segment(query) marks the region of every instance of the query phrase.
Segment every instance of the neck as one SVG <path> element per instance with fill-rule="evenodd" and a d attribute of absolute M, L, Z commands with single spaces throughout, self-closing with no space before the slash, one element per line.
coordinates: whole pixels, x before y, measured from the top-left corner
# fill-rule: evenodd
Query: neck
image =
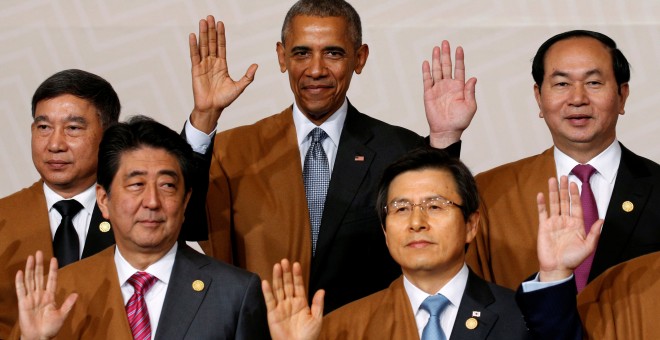
<path fill-rule="evenodd" d="M 445 268 L 441 270 L 418 270 L 412 271 L 403 269 L 404 276 L 414 285 L 426 293 L 431 295 L 435 294 L 446 285 L 450 280 L 456 276 L 463 266 L 463 262 L 458 265 L 455 265 L 450 268 Z"/>
<path fill-rule="evenodd" d="M 174 245 L 173 244 L 165 250 L 151 251 L 145 251 L 143 248 L 138 251 L 132 249 L 128 249 L 117 243 L 117 247 L 120 252 L 122 257 L 133 267 L 138 270 L 143 271 L 150 266 L 165 256 Z"/>
<path fill-rule="evenodd" d="M 596 146 L 588 143 L 572 143 L 568 144 L 560 143 L 555 143 L 555 147 L 574 160 L 581 164 L 585 164 L 597 156 L 609 147 L 615 141 L 614 137 L 607 141 Z"/>

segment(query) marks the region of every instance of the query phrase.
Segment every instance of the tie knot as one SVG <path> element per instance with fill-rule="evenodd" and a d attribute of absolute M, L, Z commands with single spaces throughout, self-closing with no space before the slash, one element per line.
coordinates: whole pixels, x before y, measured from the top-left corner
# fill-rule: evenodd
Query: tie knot
<path fill-rule="evenodd" d="M 578 164 L 573 168 L 572 173 L 583 183 L 588 183 L 590 178 L 596 171 L 596 169 L 592 166 L 588 164 L 582 165 L 584 164 Z"/>
<path fill-rule="evenodd" d="M 428 297 L 424 300 L 420 306 L 422 309 L 430 313 L 430 315 L 437 318 L 447 305 L 448 305 L 449 301 L 444 295 L 440 294 L 435 294 L 437 295 L 432 295 Z"/>
<path fill-rule="evenodd" d="M 310 137 L 311 135 L 312 143 L 321 142 L 326 138 L 328 137 L 328 136 L 324 130 L 318 127 L 316 127 L 309 133 Z"/>
<path fill-rule="evenodd" d="M 134 274 L 127 280 L 134 288 L 136 294 L 143 294 L 147 292 L 153 285 L 156 282 L 157 278 L 149 273 L 139 271 Z"/>
<path fill-rule="evenodd" d="M 71 217 L 75 216 L 83 207 L 79 202 L 73 199 L 68 200 L 60 200 L 52 206 L 64 217 L 66 216 Z"/>

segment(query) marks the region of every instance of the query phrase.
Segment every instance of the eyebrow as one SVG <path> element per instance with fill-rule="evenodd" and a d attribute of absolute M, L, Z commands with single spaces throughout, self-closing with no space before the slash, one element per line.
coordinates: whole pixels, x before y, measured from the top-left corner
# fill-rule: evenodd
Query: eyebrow
<path fill-rule="evenodd" d="M 551 78 L 558 77 L 569 77 L 569 73 L 564 71 L 556 70 L 550 76 Z M 598 69 L 593 69 L 583 73 L 587 76 L 597 75 L 601 75 L 603 73 Z"/>
<path fill-rule="evenodd" d="M 422 201 L 426 201 L 434 199 L 439 199 L 439 198 L 447 200 L 450 200 L 445 197 L 441 195 L 431 195 L 433 196 L 429 196 L 422 198 Z M 397 202 L 405 202 L 403 201 L 411 202 L 411 200 L 407 198 L 395 198 L 391 200 L 390 203 Z"/>
<path fill-rule="evenodd" d="M 307 46 L 294 46 L 291 50 L 292 53 L 299 52 L 303 52 L 310 51 L 313 49 Z M 337 51 L 345 53 L 346 52 L 344 48 L 340 46 L 327 46 L 322 49 L 324 51 Z"/>
<path fill-rule="evenodd" d="M 165 169 L 163 170 L 158 171 L 158 175 L 165 175 L 173 177 L 178 179 L 179 176 L 177 172 L 173 170 Z M 135 170 L 130 172 L 124 177 L 127 178 L 131 178 L 139 176 L 143 176 L 147 174 L 147 171 L 141 170 Z"/>
<path fill-rule="evenodd" d="M 65 122 L 74 122 L 82 124 L 87 124 L 87 120 L 83 117 L 79 116 L 70 115 L 65 118 Z M 34 118 L 34 122 L 49 122 L 50 120 L 47 116 L 43 115 L 39 115 Z"/>

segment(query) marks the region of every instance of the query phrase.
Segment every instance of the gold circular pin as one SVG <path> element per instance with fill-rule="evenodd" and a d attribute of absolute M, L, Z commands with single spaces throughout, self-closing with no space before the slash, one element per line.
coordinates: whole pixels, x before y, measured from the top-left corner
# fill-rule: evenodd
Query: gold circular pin
<path fill-rule="evenodd" d="M 472 330 L 476 328 L 478 324 L 478 323 L 477 319 L 473 318 L 469 318 L 466 322 L 465 324 L 466 328 Z"/>
<path fill-rule="evenodd" d="M 193 291 L 194 290 L 198 292 L 203 290 L 204 289 L 204 285 L 203 281 L 199 280 L 195 280 L 192 284 Z"/>
<path fill-rule="evenodd" d="M 111 224 L 109 222 L 105 221 L 99 224 L 99 230 L 104 233 L 109 232 L 111 228 Z"/>
<path fill-rule="evenodd" d="M 633 211 L 634 208 L 634 204 L 630 201 L 626 201 L 622 203 L 622 208 L 625 212 L 629 212 Z"/>

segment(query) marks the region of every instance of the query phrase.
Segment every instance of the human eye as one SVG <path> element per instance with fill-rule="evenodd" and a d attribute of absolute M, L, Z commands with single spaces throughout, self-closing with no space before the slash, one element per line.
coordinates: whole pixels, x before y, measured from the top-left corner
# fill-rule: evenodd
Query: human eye
<path fill-rule="evenodd" d="M 329 50 L 327 51 L 326 52 L 326 56 L 327 56 L 332 59 L 340 59 L 344 57 L 345 55 L 345 53 L 343 51 L 339 50 Z"/>
<path fill-rule="evenodd" d="M 411 208 L 411 206 L 409 202 L 395 202 L 391 204 L 391 209 L 394 214 L 401 215 L 410 212 Z"/>

